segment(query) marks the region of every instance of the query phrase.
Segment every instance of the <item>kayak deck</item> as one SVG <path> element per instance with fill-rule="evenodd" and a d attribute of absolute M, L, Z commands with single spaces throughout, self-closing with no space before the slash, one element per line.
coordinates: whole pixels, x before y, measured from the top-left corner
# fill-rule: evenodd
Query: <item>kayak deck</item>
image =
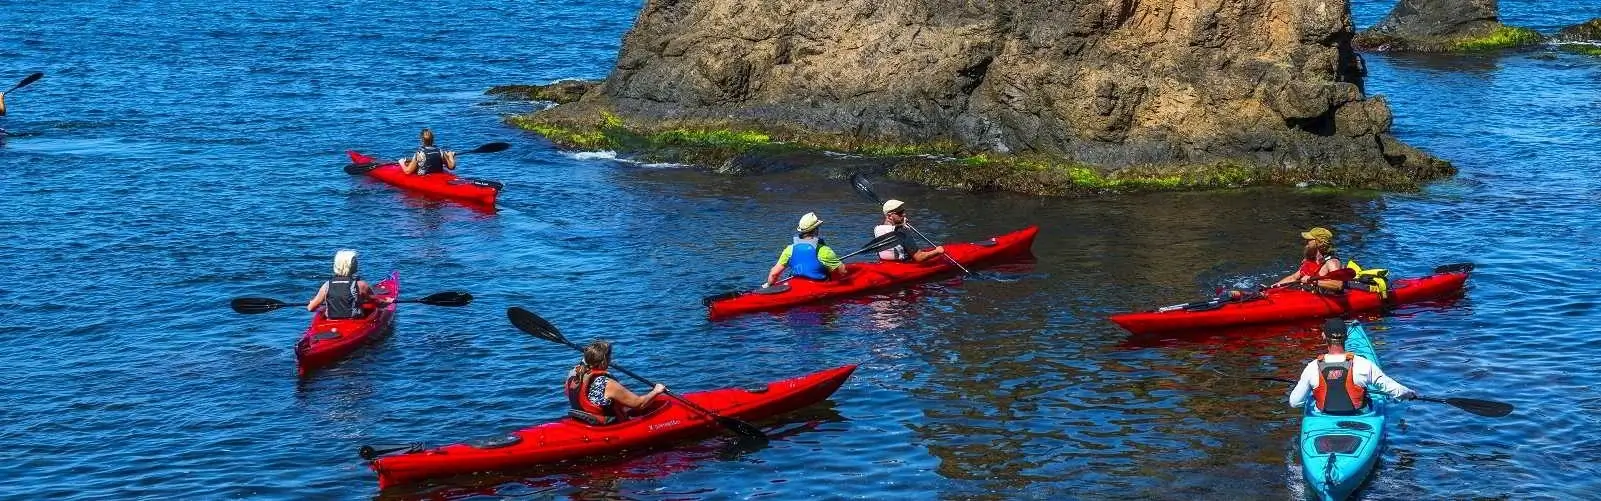
<path fill-rule="evenodd" d="M 295 345 L 298 375 L 304 376 L 315 370 L 332 364 L 352 353 L 364 345 L 381 338 L 392 330 L 392 325 L 397 309 L 395 303 L 391 302 L 371 311 L 366 317 L 354 319 L 327 319 L 320 308 L 314 315 L 310 326 Z M 392 271 L 389 277 L 375 285 L 373 291 L 375 299 L 394 299 L 399 295 L 398 272 Z"/>
<path fill-rule="evenodd" d="M 369 466 L 378 474 L 380 489 L 431 478 L 519 469 L 541 464 L 609 454 L 714 434 L 721 427 L 713 419 L 682 404 L 672 397 L 664 395 L 656 398 L 641 414 L 621 423 L 601 426 L 589 425 L 570 417 L 531 427 L 485 442 L 468 442 L 397 455 L 377 458 Z M 684 394 L 683 398 L 723 416 L 747 420 L 757 420 L 793 411 L 828 398 L 843 384 L 856 369 L 856 365 L 847 365 L 790 379 L 773 382 L 757 389 L 730 388 Z"/>
<path fill-rule="evenodd" d="M 396 187 L 422 194 L 451 200 L 471 205 L 480 208 L 494 208 L 500 189 L 495 183 L 463 178 L 447 172 L 440 172 L 424 175 L 406 174 L 401 168 L 398 162 L 389 162 L 381 164 L 366 172 L 367 176 Z M 376 163 L 378 160 L 355 151 L 346 152 L 354 164 Z"/>
<path fill-rule="evenodd" d="M 720 319 L 746 313 L 778 310 L 809 303 L 888 289 L 901 285 L 922 281 L 958 270 L 949 259 L 936 258 L 921 263 L 907 262 L 853 262 L 846 264 L 848 273 L 840 280 L 818 281 L 801 278 L 792 278 L 787 282 L 788 288 L 773 288 L 783 292 L 749 291 L 731 298 L 714 301 L 707 305 L 710 319 Z M 1030 255 L 1033 241 L 1038 231 L 1038 226 L 1030 226 L 1013 232 L 975 243 L 952 243 L 944 245 L 947 255 L 971 269 L 979 266 Z"/>
<path fill-rule="evenodd" d="M 1363 414 L 1348 416 L 1323 415 L 1311 402 L 1305 406 L 1299 440 L 1303 478 L 1321 500 L 1339 500 L 1347 498 L 1362 485 L 1375 467 L 1385 436 L 1385 422 L 1390 403 L 1388 395 L 1374 391 L 1368 391 L 1370 404 Z M 1368 359 L 1381 368 L 1370 339 L 1360 323 L 1351 323 L 1346 346 L 1348 351 Z"/>

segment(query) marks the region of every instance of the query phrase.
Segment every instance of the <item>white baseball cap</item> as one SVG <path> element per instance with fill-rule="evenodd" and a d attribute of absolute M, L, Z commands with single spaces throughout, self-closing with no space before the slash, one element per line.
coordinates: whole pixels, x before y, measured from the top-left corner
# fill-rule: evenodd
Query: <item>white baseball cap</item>
<path fill-rule="evenodd" d="M 797 225 L 797 232 L 805 233 L 814 230 L 824 222 L 813 212 L 809 212 L 801 217 Z"/>
<path fill-rule="evenodd" d="M 887 201 L 883 204 L 882 211 L 885 215 L 900 208 L 905 204 L 901 201 L 892 199 Z"/>

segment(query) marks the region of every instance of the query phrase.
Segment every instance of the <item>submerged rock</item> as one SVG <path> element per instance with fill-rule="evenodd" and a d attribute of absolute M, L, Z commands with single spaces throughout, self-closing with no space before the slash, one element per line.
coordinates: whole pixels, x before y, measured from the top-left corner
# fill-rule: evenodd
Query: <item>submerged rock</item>
<path fill-rule="evenodd" d="M 1391 113 L 1384 99 L 1364 96 L 1362 61 L 1349 44 L 1354 32 L 1347 2 L 1340 0 L 1240 0 L 1216 4 L 1116 1 L 1069 4 L 1031 0 L 846 0 L 832 1 L 649 0 L 625 40 L 615 68 L 604 82 L 577 101 L 509 120 L 571 148 L 620 150 L 653 161 L 690 161 L 728 172 L 762 171 L 769 165 L 792 165 L 796 149 L 824 149 L 881 159 L 873 165 L 893 177 L 949 187 L 1063 194 L 1102 189 L 1169 189 L 1325 180 L 1348 186 L 1404 189 L 1454 172 L 1450 165 L 1390 137 Z"/>
<path fill-rule="evenodd" d="M 597 81 L 573 80 L 564 80 L 544 85 L 510 85 L 496 86 L 489 89 L 485 94 L 521 99 L 540 101 L 551 101 L 559 104 L 575 102 L 582 98 L 585 94 L 599 85 Z"/>
<path fill-rule="evenodd" d="M 1601 41 L 1601 18 L 1595 18 L 1585 22 L 1564 28 L 1557 33 L 1552 40 L 1567 42 L 1592 41 Z"/>
<path fill-rule="evenodd" d="M 1535 31 L 1525 28 L 1505 26 L 1499 20 L 1497 0 L 1401 0 L 1384 20 L 1359 35 L 1355 40 L 1356 47 L 1364 50 L 1391 51 L 1441 52 L 1485 50 L 1540 44 L 1545 38 Z"/>

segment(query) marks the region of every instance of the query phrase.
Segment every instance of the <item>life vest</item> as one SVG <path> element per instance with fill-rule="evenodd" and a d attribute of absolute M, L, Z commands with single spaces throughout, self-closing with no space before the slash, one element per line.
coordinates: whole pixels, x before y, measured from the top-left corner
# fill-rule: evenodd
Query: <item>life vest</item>
<path fill-rule="evenodd" d="M 874 227 L 874 238 L 891 233 L 897 233 L 898 245 L 890 249 L 883 250 L 878 253 L 880 260 L 887 261 L 906 261 L 911 258 L 908 248 L 905 244 L 906 239 L 904 234 L 902 234 L 896 225 L 891 225 L 885 224 Z"/>
<path fill-rule="evenodd" d="M 592 369 L 582 376 L 576 367 L 572 375 L 568 378 L 565 385 L 566 393 L 572 410 L 588 415 L 590 419 L 584 419 L 594 424 L 608 424 L 616 421 L 618 416 L 623 415 L 616 409 L 617 403 L 613 402 L 609 405 L 596 404 L 588 398 L 593 382 L 601 376 L 611 377 L 607 371 Z"/>
<path fill-rule="evenodd" d="M 334 276 L 328 281 L 328 291 L 324 301 L 324 317 L 330 319 L 344 319 L 359 318 L 364 316 L 359 286 L 360 278 L 354 275 L 346 277 Z"/>
<path fill-rule="evenodd" d="M 1333 259 L 1337 265 L 1339 260 L 1336 256 L 1330 255 L 1326 255 L 1320 260 L 1316 261 L 1308 259 L 1304 259 L 1301 263 L 1298 271 L 1302 276 L 1309 277 L 1318 277 L 1324 274 L 1320 273 L 1323 263 Z"/>
<path fill-rule="evenodd" d="M 422 156 L 422 160 L 419 164 L 416 174 L 423 175 L 445 171 L 444 151 L 439 148 L 434 146 L 426 146 L 418 149 L 416 152 Z"/>
<path fill-rule="evenodd" d="M 813 238 L 803 239 L 797 237 L 791 245 L 791 253 L 788 265 L 791 272 L 796 276 L 816 280 L 827 280 L 829 276 L 827 268 L 823 265 L 818 256 L 819 249 L 823 244 L 817 239 Z"/>
<path fill-rule="evenodd" d="M 1348 288 L 1356 288 L 1360 290 L 1367 290 L 1378 294 L 1381 298 L 1388 299 L 1389 286 L 1387 280 L 1387 269 L 1363 269 L 1353 260 L 1347 262 L 1347 267 L 1356 272 L 1354 279 L 1348 282 Z M 1354 283 L 1355 287 L 1351 287 Z"/>
<path fill-rule="evenodd" d="M 1355 384 L 1352 372 L 1354 365 L 1354 354 L 1346 353 L 1343 362 L 1328 362 L 1321 355 L 1316 362 L 1321 381 L 1314 391 L 1314 399 L 1319 410 L 1328 414 L 1355 414 L 1365 407 L 1367 400 L 1365 388 Z"/>

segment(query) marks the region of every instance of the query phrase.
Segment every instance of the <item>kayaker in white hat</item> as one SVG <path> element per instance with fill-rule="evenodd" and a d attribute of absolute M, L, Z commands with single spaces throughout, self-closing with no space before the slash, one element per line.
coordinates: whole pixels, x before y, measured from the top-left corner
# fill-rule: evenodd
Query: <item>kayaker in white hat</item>
<path fill-rule="evenodd" d="M 893 248 L 879 252 L 880 261 L 904 261 L 923 262 L 940 256 L 945 253 L 943 246 L 937 246 L 931 249 L 920 249 L 915 240 L 906 233 L 905 226 L 908 220 L 905 214 L 905 203 L 899 200 L 892 199 L 886 201 L 881 208 L 884 218 L 883 223 L 874 228 L 874 238 L 890 233 L 896 233 L 900 244 Z"/>
<path fill-rule="evenodd" d="M 658 382 L 649 393 L 638 395 L 627 389 L 607 372 L 612 357 L 612 346 L 609 341 L 595 340 L 583 350 L 583 359 L 569 374 L 565 384 L 565 391 L 571 407 L 570 416 L 594 425 L 610 424 L 627 419 L 629 411 L 642 409 L 658 396 L 666 392 L 667 388 Z"/>
<path fill-rule="evenodd" d="M 410 174 L 424 175 L 456 169 L 456 157 L 455 152 L 438 148 L 434 145 L 435 137 L 431 129 L 423 128 L 420 134 L 421 145 L 411 157 L 399 160 L 403 172 Z"/>
<path fill-rule="evenodd" d="M 359 318 L 366 315 L 365 307 L 373 298 L 372 290 L 369 284 L 358 276 L 357 250 L 344 249 L 336 252 L 334 259 L 332 277 L 323 283 L 315 297 L 311 299 L 307 306 L 307 311 L 315 311 L 320 307 L 326 307 L 323 312 L 324 318 L 335 319 Z"/>
<path fill-rule="evenodd" d="M 820 281 L 843 276 L 846 272 L 846 268 L 833 249 L 823 242 L 819 235 L 819 229 L 823 222 L 815 213 L 809 212 L 801 217 L 796 228 L 797 236 L 793 239 L 793 243 L 784 249 L 763 284 L 763 288 L 770 287 L 787 268 L 796 277 Z"/>
<path fill-rule="evenodd" d="M 1310 362 L 1303 371 L 1297 384 L 1289 396 L 1290 407 L 1301 407 L 1312 401 L 1319 411 L 1329 414 L 1360 414 L 1369 403 L 1366 393 L 1370 387 L 1401 400 L 1410 400 L 1416 398 L 1416 393 L 1388 376 L 1368 359 L 1346 351 L 1345 346 L 1348 327 L 1341 318 L 1332 318 L 1325 321 L 1324 336 L 1328 343 L 1328 353 Z"/>

